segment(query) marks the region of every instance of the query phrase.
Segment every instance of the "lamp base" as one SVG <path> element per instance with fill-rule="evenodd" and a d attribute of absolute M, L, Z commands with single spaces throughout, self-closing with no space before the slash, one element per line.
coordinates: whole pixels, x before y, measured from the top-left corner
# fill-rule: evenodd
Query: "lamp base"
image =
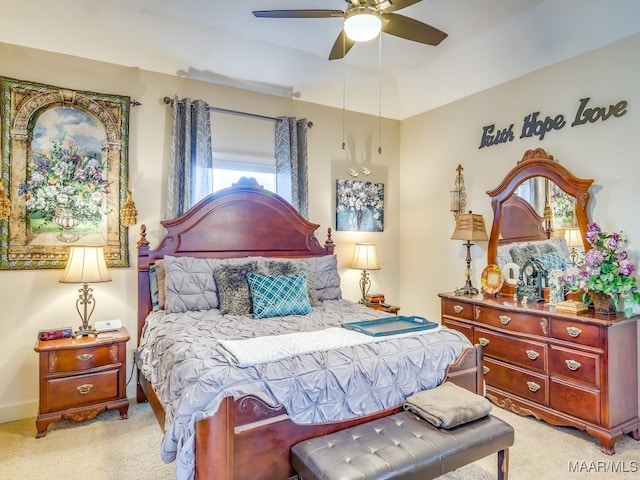
<path fill-rule="evenodd" d="M 94 335 L 92 336 L 97 336 L 97 332 L 94 327 L 88 325 L 87 327 L 82 326 L 76 331 L 73 333 L 74 338 L 87 336 Z"/>
<path fill-rule="evenodd" d="M 479 293 L 479 291 L 477 288 L 470 286 L 466 286 L 465 284 L 465 286 L 458 289 L 454 290 L 455 295 L 475 295 Z"/>

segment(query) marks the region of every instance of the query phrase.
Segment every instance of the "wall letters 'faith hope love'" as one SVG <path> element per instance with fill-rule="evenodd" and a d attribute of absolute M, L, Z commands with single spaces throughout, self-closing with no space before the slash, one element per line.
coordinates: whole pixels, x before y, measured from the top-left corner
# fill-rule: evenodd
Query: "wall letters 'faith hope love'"
<path fill-rule="evenodd" d="M 571 127 L 579 126 L 588 123 L 594 123 L 598 121 L 604 121 L 612 116 L 617 117 L 621 117 L 627 113 L 627 101 L 623 100 L 614 105 L 609 105 L 609 107 L 586 107 L 590 99 L 589 97 L 581 99 L 573 122 L 571 123 Z M 536 136 L 542 141 L 546 134 L 554 130 L 560 130 L 567 124 L 563 114 L 559 114 L 554 117 L 547 116 L 543 119 L 539 117 L 540 112 L 535 112 L 528 115 L 524 118 L 520 138 Z M 479 148 L 482 148 L 512 141 L 514 140 L 513 123 L 507 128 L 499 130 L 495 130 L 495 124 L 483 127 L 482 139 Z"/>

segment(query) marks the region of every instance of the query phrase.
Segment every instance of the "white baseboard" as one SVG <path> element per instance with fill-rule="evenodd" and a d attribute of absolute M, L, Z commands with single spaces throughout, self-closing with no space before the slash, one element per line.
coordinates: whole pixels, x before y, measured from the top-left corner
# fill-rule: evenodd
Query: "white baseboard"
<path fill-rule="evenodd" d="M 4 423 L 29 418 L 36 418 L 39 406 L 37 401 L 33 402 L 4 406 L 0 406 L 0 423 Z"/>

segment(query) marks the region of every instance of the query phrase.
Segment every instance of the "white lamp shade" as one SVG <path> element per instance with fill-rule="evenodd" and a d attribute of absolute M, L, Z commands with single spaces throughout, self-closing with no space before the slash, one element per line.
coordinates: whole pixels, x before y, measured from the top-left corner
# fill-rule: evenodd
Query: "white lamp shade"
<path fill-rule="evenodd" d="M 90 247 L 71 247 L 69 251 L 69 255 L 66 267 L 60 280 L 61 283 L 98 283 L 112 281 L 108 272 L 104 255 L 103 247 L 98 247 L 92 246 Z"/>
<path fill-rule="evenodd" d="M 376 10 L 368 7 L 357 7 L 350 10 L 345 16 L 344 27 L 345 34 L 352 40 L 362 42 L 371 40 L 377 36 L 381 31 L 382 23 L 380 16 Z"/>
<path fill-rule="evenodd" d="M 355 247 L 354 255 L 349 268 L 364 270 L 377 270 L 381 268 L 378 262 L 376 251 L 375 244 L 371 243 L 357 243 Z"/>
<path fill-rule="evenodd" d="M 569 247 L 584 247 L 581 233 L 578 228 L 570 228 L 565 230 L 564 234 L 566 242 Z"/>

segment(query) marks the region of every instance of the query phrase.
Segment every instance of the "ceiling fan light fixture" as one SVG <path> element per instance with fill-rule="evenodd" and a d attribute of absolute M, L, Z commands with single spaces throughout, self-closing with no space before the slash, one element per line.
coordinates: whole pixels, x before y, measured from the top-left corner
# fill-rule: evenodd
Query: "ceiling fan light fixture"
<path fill-rule="evenodd" d="M 381 30 L 382 24 L 381 16 L 377 10 L 369 7 L 357 7 L 349 10 L 345 15 L 344 28 L 345 33 L 352 41 L 362 42 L 371 40 L 378 36 Z"/>

